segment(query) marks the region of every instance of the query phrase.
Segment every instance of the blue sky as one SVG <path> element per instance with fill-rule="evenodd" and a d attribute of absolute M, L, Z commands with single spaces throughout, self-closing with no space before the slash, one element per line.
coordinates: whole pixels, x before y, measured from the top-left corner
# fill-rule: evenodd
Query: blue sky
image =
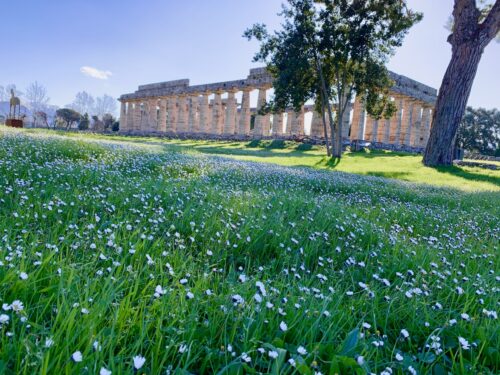
<path fill-rule="evenodd" d="M 0 61 L 0 85 L 15 83 L 22 91 L 32 81 L 37 80 L 47 87 L 52 104 L 63 105 L 70 103 L 78 91 L 85 90 L 96 96 L 107 94 L 117 97 L 124 93 L 133 92 L 141 84 L 185 78 L 190 78 L 192 84 L 216 82 L 246 77 L 249 69 L 260 65 L 250 62 L 258 47 L 255 42 L 248 42 L 241 36 L 244 30 L 255 22 L 263 22 L 271 28 L 277 28 L 281 19 L 277 16 L 282 0 L 33 0 L 1 1 L 2 25 L 2 57 Z M 437 88 L 440 84 L 451 54 L 451 49 L 446 40 L 448 33 L 444 26 L 452 10 L 453 0 L 408 0 L 411 7 L 424 13 L 424 21 L 412 28 L 403 45 L 389 63 L 389 69 Z M 469 105 L 500 109 L 500 75 L 498 69 L 500 62 L 500 43 L 492 42 L 484 53 L 470 98 Z"/>

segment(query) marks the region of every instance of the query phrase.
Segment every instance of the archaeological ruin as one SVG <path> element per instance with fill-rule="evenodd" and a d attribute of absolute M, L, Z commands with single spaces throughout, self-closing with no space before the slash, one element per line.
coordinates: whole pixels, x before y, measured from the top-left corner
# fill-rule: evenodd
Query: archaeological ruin
<path fill-rule="evenodd" d="M 260 115 L 259 110 L 266 102 L 269 92 L 272 88 L 272 78 L 265 68 L 250 69 L 250 75 L 245 79 L 209 84 L 190 86 L 188 79 L 143 85 L 134 93 L 121 95 L 120 131 L 125 134 L 140 134 L 180 136 L 200 138 L 255 139 L 267 138 L 294 139 L 307 137 L 320 142 L 324 137 L 322 115 L 315 111 L 313 105 L 305 105 L 297 114 L 292 108 L 281 114 Z M 344 115 L 343 137 L 345 141 L 358 141 L 363 140 L 382 147 L 396 149 L 422 149 L 427 143 L 431 125 L 431 113 L 436 100 L 437 90 L 404 76 L 389 72 L 395 84 L 391 90 L 391 95 L 398 109 L 392 119 L 376 120 L 367 115 L 362 103 L 356 98 Z M 251 107 L 251 92 L 258 90 L 256 107 Z"/>

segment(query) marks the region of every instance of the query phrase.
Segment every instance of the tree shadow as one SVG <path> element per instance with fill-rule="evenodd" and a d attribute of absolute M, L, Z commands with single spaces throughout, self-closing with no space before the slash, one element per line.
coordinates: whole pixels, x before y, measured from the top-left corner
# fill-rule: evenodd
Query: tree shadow
<path fill-rule="evenodd" d="M 434 167 L 435 170 L 441 173 L 445 173 L 450 174 L 456 177 L 463 178 L 467 180 L 476 181 L 480 181 L 490 183 L 496 186 L 500 187 L 500 177 L 482 174 L 476 173 L 469 171 L 467 171 L 459 167 L 455 166 L 447 166 L 445 167 Z"/>
<path fill-rule="evenodd" d="M 379 177 L 394 179 L 410 181 L 411 180 L 407 177 L 411 174 L 407 172 L 398 172 L 394 171 L 390 172 L 374 171 L 370 172 L 365 173 L 365 175 Z"/>
<path fill-rule="evenodd" d="M 361 158 L 370 159 L 384 157 L 396 157 L 394 156 L 403 157 L 414 157 L 419 155 L 412 153 L 411 153 L 391 151 L 379 150 L 371 150 L 370 152 L 362 151 L 357 151 L 349 153 L 348 156 L 351 158 Z"/>
<path fill-rule="evenodd" d="M 314 165 L 317 167 L 325 167 L 328 169 L 335 169 L 339 164 L 341 160 L 340 158 L 337 158 L 325 156 L 324 157 Z"/>

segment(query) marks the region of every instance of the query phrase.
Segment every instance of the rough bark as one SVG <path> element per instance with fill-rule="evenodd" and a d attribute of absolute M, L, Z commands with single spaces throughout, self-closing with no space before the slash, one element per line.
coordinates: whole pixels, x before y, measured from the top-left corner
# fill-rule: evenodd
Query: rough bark
<path fill-rule="evenodd" d="M 455 23 L 453 33 L 449 36 L 448 40 L 452 46 L 452 57 L 442 82 L 433 116 L 432 126 L 423 161 L 426 166 L 452 165 L 456 135 L 461 121 L 464 114 L 478 66 L 485 47 L 496 36 L 500 29 L 500 0 L 497 0 L 484 21 L 480 24 L 481 12 L 477 9 L 475 0 L 455 0 L 453 15 Z"/>
<path fill-rule="evenodd" d="M 433 125 L 424 156 L 424 164 L 429 166 L 444 165 L 451 165 L 453 161 L 454 147 L 454 140 L 462 118 L 465 112 L 466 107 L 478 66 L 483 51 L 476 43 L 469 43 L 459 47 L 452 55 L 452 59 L 445 74 L 440 90 L 433 117 Z"/>

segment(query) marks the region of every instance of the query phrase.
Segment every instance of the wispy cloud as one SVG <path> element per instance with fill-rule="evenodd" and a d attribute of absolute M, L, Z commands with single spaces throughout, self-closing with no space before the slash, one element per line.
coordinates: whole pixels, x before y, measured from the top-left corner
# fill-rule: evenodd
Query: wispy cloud
<path fill-rule="evenodd" d="M 112 74 L 112 73 L 113 72 L 109 71 L 100 70 L 96 68 L 87 66 L 82 66 L 80 69 L 81 73 L 82 73 L 87 76 L 94 78 L 103 80 L 107 80 Z"/>

